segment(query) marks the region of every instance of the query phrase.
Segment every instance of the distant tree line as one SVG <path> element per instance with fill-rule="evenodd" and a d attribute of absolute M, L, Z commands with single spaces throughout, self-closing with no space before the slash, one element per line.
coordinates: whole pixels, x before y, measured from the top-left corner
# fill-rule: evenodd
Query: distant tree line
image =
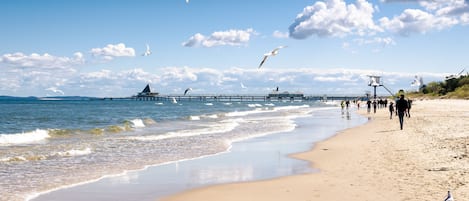
<path fill-rule="evenodd" d="M 427 84 L 423 85 L 419 88 L 419 93 L 434 96 L 441 96 L 451 98 L 460 98 L 469 99 L 469 76 L 467 75 L 462 75 L 462 76 L 450 78 L 445 80 L 446 81 L 435 82 L 431 82 Z"/>

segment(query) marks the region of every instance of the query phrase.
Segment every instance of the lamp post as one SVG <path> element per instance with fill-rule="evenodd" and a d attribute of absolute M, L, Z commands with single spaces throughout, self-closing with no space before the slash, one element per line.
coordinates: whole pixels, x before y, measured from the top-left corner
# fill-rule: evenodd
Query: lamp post
<path fill-rule="evenodd" d="M 381 82 L 380 81 L 380 76 L 369 75 L 370 80 L 368 85 L 373 87 L 374 89 L 374 99 L 378 98 L 376 96 L 376 88 L 379 86 L 383 86 Z"/>

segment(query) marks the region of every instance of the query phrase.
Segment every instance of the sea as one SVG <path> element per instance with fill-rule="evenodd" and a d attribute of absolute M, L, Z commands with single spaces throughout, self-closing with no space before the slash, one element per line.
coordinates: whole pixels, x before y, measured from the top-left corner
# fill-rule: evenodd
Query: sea
<path fill-rule="evenodd" d="M 180 101 L 175 103 L 167 101 L 108 100 L 90 99 L 20 99 L 10 98 L 0 100 L 0 200 L 11 201 L 29 200 L 44 192 L 97 180 L 104 177 L 121 174 L 126 171 L 142 169 L 149 166 L 172 163 L 226 152 L 236 142 L 278 133 L 294 131 L 298 126 L 294 119 L 313 116 L 318 112 L 327 110 L 340 111 L 339 107 L 333 102 L 308 101 L 236 102 Z M 342 112 L 342 118 L 350 118 L 350 113 Z"/>

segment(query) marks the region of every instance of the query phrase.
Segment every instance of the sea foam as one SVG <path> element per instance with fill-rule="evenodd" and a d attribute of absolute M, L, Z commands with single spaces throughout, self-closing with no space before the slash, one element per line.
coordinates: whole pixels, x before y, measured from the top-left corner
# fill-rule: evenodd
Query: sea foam
<path fill-rule="evenodd" d="M 61 152 L 57 152 L 56 155 L 63 156 L 71 157 L 74 156 L 78 156 L 87 155 L 92 153 L 91 148 L 87 148 L 80 150 L 74 149 Z"/>
<path fill-rule="evenodd" d="M 50 137 L 47 130 L 40 129 L 36 129 L 36 130 L 30 132 L 13 134 L 0 134 L 0 146 L 4 146 L 21 144 L 25 144 L 39 142 L 44 140 Z"/>
<path fill-rule="evenodd" d="M 134 119 L 130 121 L 132 123 L 132 127 L 135 128 L 144 128 L 145 126 L 145 124 L 144 124 L 142 119 Z"/>

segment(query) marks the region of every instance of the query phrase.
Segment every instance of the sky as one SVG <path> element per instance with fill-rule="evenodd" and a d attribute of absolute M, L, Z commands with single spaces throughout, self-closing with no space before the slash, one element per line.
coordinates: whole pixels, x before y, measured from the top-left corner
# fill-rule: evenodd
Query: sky
<path fill-rule="evenodd" d="M 279 0 L 192 0 L 188 3 L 184 0 L 70 0 L 1 0 L 0 5 L 0 17 L 2 24 L 0 35 L 0 95 L 17 96 L 70 96 L 125 97 L 137 94 L 149 83 L 153 91 L 163 94 L 182 94 L 186 88 L 192 87 L 191 94 L 267 94 L 278 86 L 280 91 L 301 92 L 314 95 L 363 94 L 373 89 L 368 85 L 370 75 L 381 76 L 382 84 L 394 92 L 402 89 L 407 91 L 418 90 L 418 85 L 411 85 L 417 75 L 425 83 L 444 80 L 446 76 L 458 73 L 467 67 L 469 40 L 469 4 L 467 0 Z M 260 69 L 259 65 L 265 54 L 280 46 L 285 46 L 274 56 L 269 56 Z M 147 43 L 152 53 L 143 57 Z M 383 88 L 378 87 L 378 94 L 388 94 Z"/>

